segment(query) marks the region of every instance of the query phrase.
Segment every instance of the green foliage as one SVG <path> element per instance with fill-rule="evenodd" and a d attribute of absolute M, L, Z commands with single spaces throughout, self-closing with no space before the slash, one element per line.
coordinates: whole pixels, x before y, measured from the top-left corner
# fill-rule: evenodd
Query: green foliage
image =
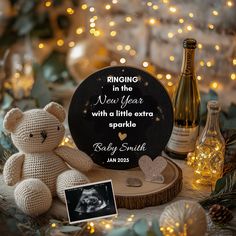
<path fill-rule="evenodd" d="M 155 236 L 163 236 L 162 231 L 161 233 L 160 228 L 158 220 L 155 218 L 152 220 L 152 230 Z"/>
<path fill-rule="evenodd" d="M 117 228 L 108 233 L 107 236 L 136 236 L 136 235 L 133 230 L 127 227 L 123 227 L 121 228 Z"/>
<path fill-rule="evenodd" d="M 50 91 L 48 87 L 47 81 L 44 79 L 43 74 L 43 73 L 40 66 L 38 65 L 34 65 L 35 77 L 35 82 L 31 92 L 31 96 L 36 100 L 38 108 L 39 107 L 43 107 L 51 101 L 51 95 Z"/>
<path fill-rule="evenodd" d="M 216 183 L 215 189 L 212 193 L 211 195 L 213 196 L 218 194 L 219 195 L 225 193 L 229 193 L 235 191 L 236 191 L 236 170 L 227 174 L 223 177 L 219 179 L 218 180 Z"/>
<path fill-rule="evenodd" d="M 148 223 L 146 219 L 140 219 L 136 221 L 133 225 L 133 230 L 137 236 L 146 236 L 149 230 L 149 228 Z"/>
<path fill-rule="evenodd" d="M 159 223 L 157 220 L 158 219 L 153 219 L 151 227 L 149 227 L 147 220 L 143 218 L 136 221 L 131 228 L 127 227 L 125 227 L 117 228 L 108 233 L 107 236 L 163 236 L 163 235 L 160 230 Z"/>
<path fill-rule="evenodd" d="M 54 33 L 53 22 L 51 22 L 50 14 L 51 8 L 44 11 L 39 10 L 39 5 L 44 3 L 39 0 L 11 0 L 12 7 L 14 8 L 16 13 L 9 18 L 3 33 L 0 37 L 0 47 L 1 45 L 0 51 L 4 52 L 8 48 L 19 40 L 27 35 L 41 39 L 49 39 L 54 37 Z M 66 35 L 71 25 L 71 22 L 66 14 L 62 15 L 62 14 L 58 16 L 57 23 L 58 27 L 64 31 Z M 66 0 L 54 0 L 52 6 L 55 8 L 62 5 Z M 72 6 L 78 6 L 78 0 L 71 0 Z"/>
<path fill-rule="evenodd" d="M 52 82 L 63 82 L 68 79 L 71 79 L 70 75 L 66 66 L 66 54 L 58 51 L 53 51 L 45 60 L 42 65 L 42 68 L 41 66 L 43 76 L 47 81 Z"/>
<path fill-rule="evenodd" d="M 200 203 L 203 207 L 208 208 L 214 204 L 218 204 L 223 205 L 229 208 L 233 208 L 236 207 L 236 170 L 234 170 L 228 173 L 217 181 L 215 187 L 214 191 L 212 192 L 210 196 L 200 201 Z"/>

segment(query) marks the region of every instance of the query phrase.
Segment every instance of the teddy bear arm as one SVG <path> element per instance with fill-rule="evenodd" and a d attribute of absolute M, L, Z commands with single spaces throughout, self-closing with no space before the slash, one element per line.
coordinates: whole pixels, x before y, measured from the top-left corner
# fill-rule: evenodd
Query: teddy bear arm
<path fill-rule="evenodd" d="M 55 151 L 56 154 L 62 158 L 65 162 L 71 166 L 71 167 L 83 172 L 83 171 L 87 171 L 91 170 L 93 166 L 93 162 L 91 158 L 86 154 L 83 152 L 79 150 L 64 146 L 60 146 L 62 147 L 58 147 Z"/>
<path fill-rule="evenodd" d="M 24 161 L 24 157 L 25 157 L 23 153 L 17 153 L 15 154 L 14 154 L 10 157 L 9 157 L 4 166 L 3 173 L 3 177 L 5 182 L 8 186 L 12 186 L 14 185 L 21 179 L 22 167 Z"/>

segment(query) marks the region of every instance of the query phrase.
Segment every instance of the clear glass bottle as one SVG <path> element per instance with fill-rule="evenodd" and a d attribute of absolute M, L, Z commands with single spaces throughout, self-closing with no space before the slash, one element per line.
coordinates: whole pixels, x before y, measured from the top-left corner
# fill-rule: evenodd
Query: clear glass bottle
<path fill-rule="evenodd" d="M 197 141 L 194 155 L 195 155 L 194 171 L 196 179 L 196 183 L 206 185 L 210 185 L 214 186 L 216 181 L 222 176 L 223 170 L 224 160 L 225 146 L 225 142 L 223 137 L 220 131 L 219 123 L 219 119 L 220 105 L 218 101 L 213 100 L 208 102 L 207 109 L 208 107 L 208 113 L 206 125 L 198 140 Z"/>

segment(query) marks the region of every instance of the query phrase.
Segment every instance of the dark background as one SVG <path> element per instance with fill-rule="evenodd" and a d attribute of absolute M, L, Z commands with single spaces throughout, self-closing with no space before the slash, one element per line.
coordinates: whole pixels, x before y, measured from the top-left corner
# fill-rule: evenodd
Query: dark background
<path fill-rule="evenodd" d="M 107 168 L 116 169 L 126 169 L 138 166 L 138 159 L 144 154 L 149 155 L 152 159 L 161 153 L 169 139 L 172 130 L 173 122 L 173 113 L 171 101 L 164 87 L 156 79 L 146 72 L 135 68 L 118 66 L 106 68 L 95 73 L 90 76 L 79 86 L 74 94 L 70 104 L 68 120 L 71 134 L 78 148 L 85 152 L 92 157 L 95 163 Z M 146 147 L 146 151 L 138 152 L 133 151 L 121 152 L 117 151 L 115 155 L 111 156 L 109 152 L 93 152 L 93 143 L 101 142 L 105 146 L 112 142 L 114 146 L 120 147 L 122 143 L 127 142 L 129 147 L 138 144 L 147 143 Z M 110 105 L 110 104 L 99 105 L 93 106 L 99 95 L 106 95 L 110 98 L 120 98 L 124 95 L 130 95 L 131 98 L 143 98 L 145 103 L 136 105 L 127 105 L 125 109 L 120 109 L 120 103 Z M 111 117 L 107 116 L 103 117 L 92 117 L 91 112 L 105 109 L 106 111 L 125 110 L 130 110 L 132 113 L 142 111 L 153 112 L 154 117 Z M 130 77 L 137 76 L 141 77 L 141 81 L 136 83 L 106 83 L 107 77 L 111 75 L 116 76 L 128 76 Z M 124 122 L 131 120 L 136 123 L 136 128 L 116 128 L 115 130 L 109 127 L 109 122 Z M 133 92 L 112 92 L 112 85 L 121 87 L 124 84 L 133 87 Z M 120 162 L 112 163 L 107 163 L 107 158 L 129 158 L 129 163 Z M 118 132 L 127 133 L 127 138 L 121 142 L 118 136 Z M 156 116 L 162 119 L 156 123 Z M 161 109 L 161 111 L 157 109 L 158 105 Z M 87 112 L 84 113 L 85 108 Z"/>

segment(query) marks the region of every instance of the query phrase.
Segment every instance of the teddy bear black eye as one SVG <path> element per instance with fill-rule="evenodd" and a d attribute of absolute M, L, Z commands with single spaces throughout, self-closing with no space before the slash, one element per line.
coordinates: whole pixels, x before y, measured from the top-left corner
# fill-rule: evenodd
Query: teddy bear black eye
<path fill-rule="evenodd" d="M 31 133 L 30 132 L 29 137 L 33 137 L 33 134 Z"/>
<path fill-rule="evenodd" d="M 60 130 L 60 128 L 61 127 L 57 126 L 57 130 Z"/>

